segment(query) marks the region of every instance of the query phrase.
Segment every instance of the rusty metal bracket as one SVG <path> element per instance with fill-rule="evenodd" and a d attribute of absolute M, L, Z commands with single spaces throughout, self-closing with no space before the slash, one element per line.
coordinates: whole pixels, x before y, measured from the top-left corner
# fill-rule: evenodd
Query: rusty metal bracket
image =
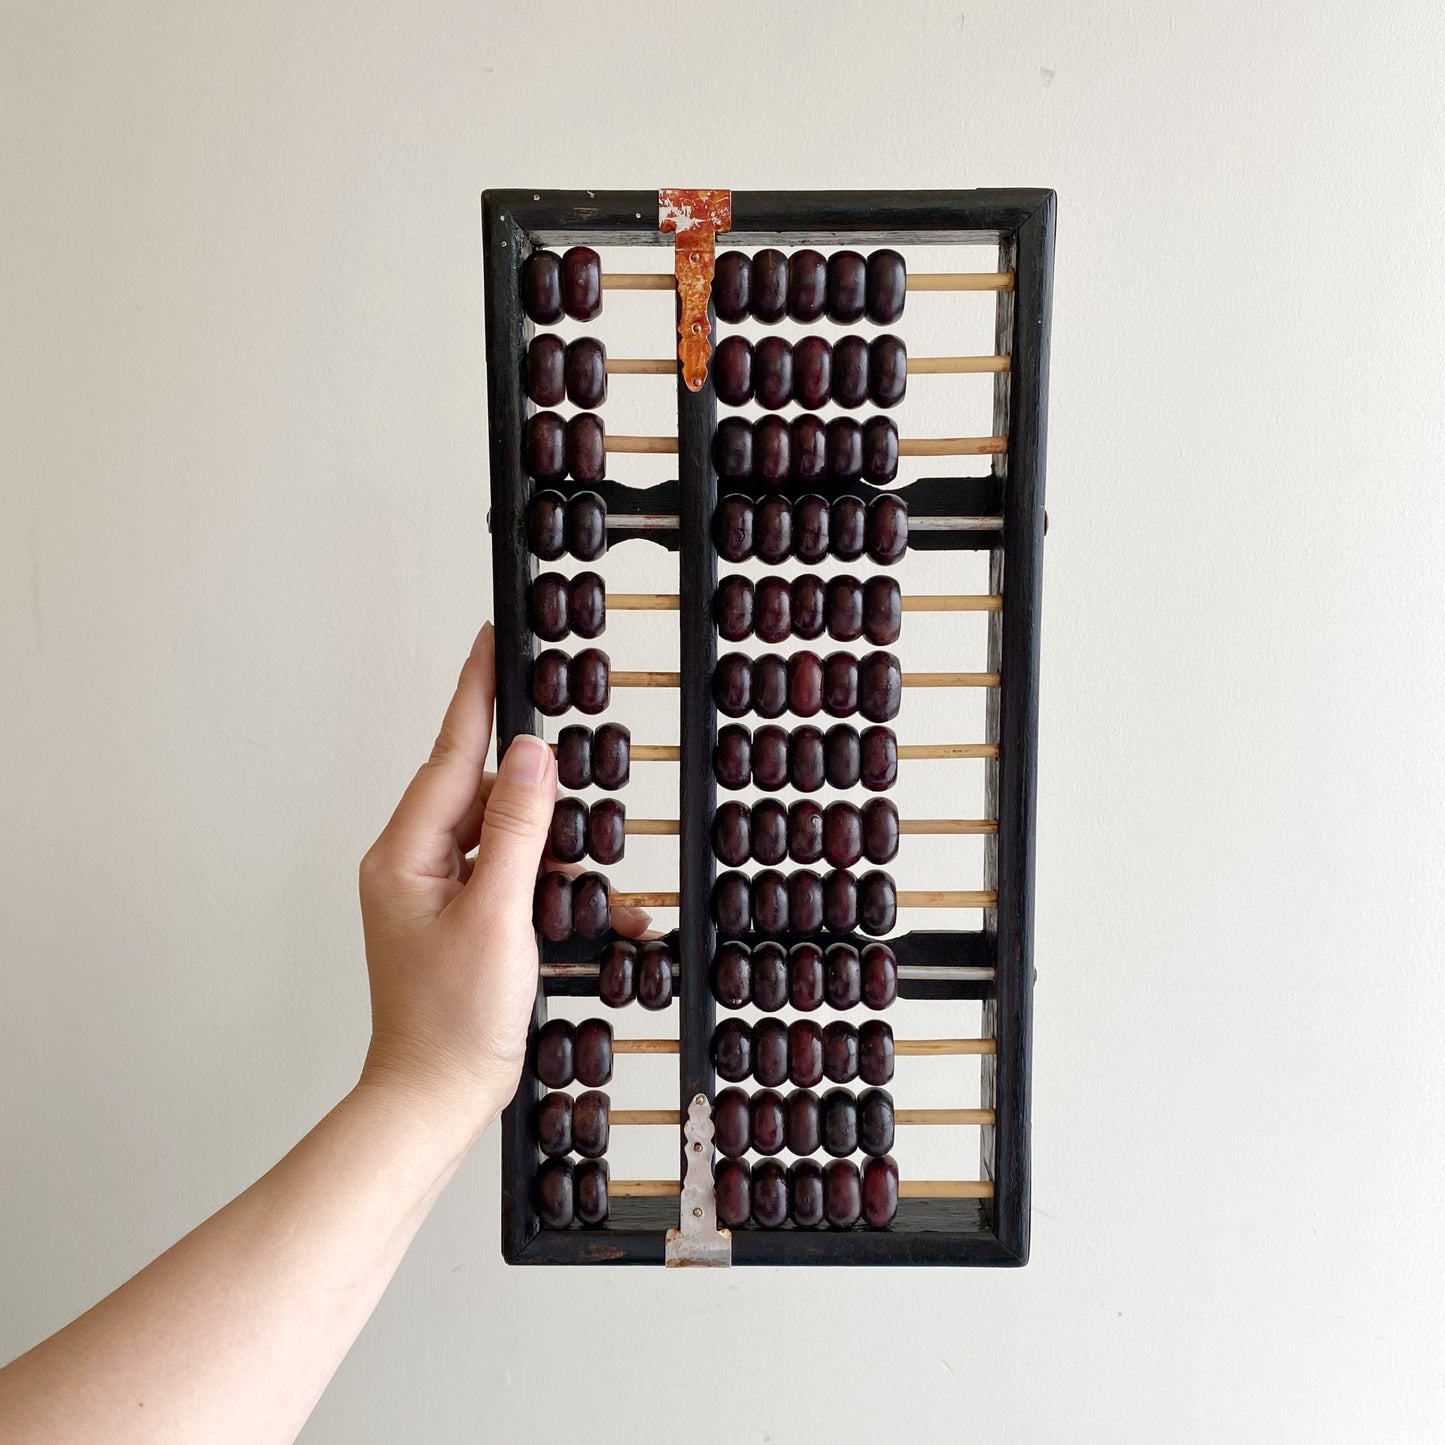
<path fill-rule="evenodd" d="M 699 1093 L 691 1100 L 684 1129 L 687 1163 L 681 1192 L 680 1227 L 666 1232 L 665 1261 L 668 1266 L 729 1266 L 731 1262 L 731 1233 L 717 1228 L 712 1170 L 714 1129 L 710 1104 L 705 1094 Z"/>
<path fill-rule="evenodd" d="M 714 269 L 716 233 L 730 229 L 731 191 L 665 188 L 659 190 L 659 230 L 674 233 L 675 274 L 679 308 L 679 336 L 678 353 L 683 378 L 690 390 L 698 391 L 703 384 L 712 347 L 709 339 L 708 306 Z"/>

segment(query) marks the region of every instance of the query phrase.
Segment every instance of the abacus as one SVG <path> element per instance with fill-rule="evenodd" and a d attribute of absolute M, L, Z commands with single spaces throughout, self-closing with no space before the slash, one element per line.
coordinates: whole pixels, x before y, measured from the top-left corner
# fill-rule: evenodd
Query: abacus
<path fill-rule="evenodd" d="M 502 1244 L 509 1263 L 1023 1265 L 1029 1249 L 1029 1134 L 1037 691 L 1054 193 L 1044 190 L 790 193 L 664 190 L 656 193 L 487 191 L 483 213 L 499 742 L 552 725 L 561 790 L 534 902 L 541 967 L 528 1061 L 503 1123 Z M 992 416 L 968 435 L 910 436 L 889 416 L 914 376 L 986 375 Z M 971 293 L 993 313 L 990 352 L 916 357 L 891 328 L 931 293 Z M 983 614 L 987 656 L 937 658 L 939 671 L 904 667 L 896 653 L 909 613 Z M 647 290 L 676 297 L 653 357 L 618 359 L 599 336 L 562 334 Z M 914 689 L 982 690 L 977 733 L 921 743 L 902 740 Z M 896 1105 L 889 1084 L 928 1057 L 977 1071 L 977 1107 Z M 899 586 L 896 566 L 911 552 L 987 554 L 987 591 L 921 592 Z M 908 849 L 978 837 L 982 867 L 947 889 L 900 886 Z M 606 1155 L 616 1130 L 675 1130 L 676 1164 L 649 1178 L 613 1178 Z M 647 1054 L 677 1058 L 677 1100 L 614 1109 L 604 1086 Z M 676 874 L 637 892 L 612 887 L 603 873 L 645 835 L 676 840 Z M 958 1151 L 948 1178 L 919 1174 L 906 1147 L 910 1126 L 977 1129 L 977 1162 Z M 896 1037 L 886 1011 L 899 999 L 977 1007 L 977 1031 Z M 633 389 L 675 383 L 675 425 L 655 434 L 603 426 L 612 377 L 611 413 L 625 415 Z M 614 620 L 623 612 L 676 613 L 679 666 L 660 669 Z M 677 768 L 676 812 L 632 817 L 618 794 L 645 763 Z M 632 688 L 677 701 L 676 742 L 663 719 L 649 738 L 604 715 Z M 676 1019 L 675 1036 L 628 1037 L 604 1018 L 548 1017 L 550 999 L 585 998 L 653 1025 Z M 904 770 L 925 760 L 938 768 L 938 816 L 907 816 L 889 795 Z M 995 270 L 914 270 L 908 249 L 996 246 Z M 667 265 L 608 269 L 596 249 L 666 247 Z M 677 926 L 640 938 L 627 909 L 677 909 Z M 929 909 L 966 910 L 976 928 L 909 927 Z M 649 484 L 629 473 L 648 455 L 676 472 Z M 610 585 L 594 567 L 625 568 L 645 585 Z M 652 573 L 676 556 L 677 584 L 662 591 Z M 746 334 L 783 323 L 807 335 Z"/>

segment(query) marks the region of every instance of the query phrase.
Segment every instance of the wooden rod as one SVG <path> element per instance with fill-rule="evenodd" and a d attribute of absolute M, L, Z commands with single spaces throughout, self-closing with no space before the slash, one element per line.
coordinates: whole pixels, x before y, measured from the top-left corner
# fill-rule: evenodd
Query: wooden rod
<path fill-rule="evenodd" d="M 993 890 L 899 890 L 896 895 L 897 906 L 903 908 L 933 908 L 946 907 L 969 908 L 994 908 L 997 904 L 997 893 Z M 655 892 L 612 892 L 609 896 L 611 908 L 635 908 L 642 909 L 680 906 L 680 893 L 659 891 Z"/>
<path fill-rule="evenodd" d="M 996 1121 L 993 1109 L 897 1108 L 894 1114 L 895 1125 L 957 1126 L 976 1125 L 991 1125 Z M 612 1109 L 609 1114 L 610 1125 L 619 1126 L 680 1126 L 683 1117 L 676 1110 L 658 1109 Z"/>
<path fill-rule="evenodd" d="M 1010 371 L 1011 359 L 1008 355 L 990 354 L 906 358 L 906 372 L 915 375 L 1006 373 Z M 671 376 L 676 374 L 678 366 L 677 358 L 623 358 L 607 357 L 603 363 L 607 374 L 625 374 Z"/>
<path fill-rule="evenodd" d="M 899 438 L 899 456 L 919 456 L 990 455 L 1004 453 L 1007 448 L 1007 437 L 998 435 L 943 438 Z"/>
<path fill-rule="evenodd" d="M 629 835 L 678 835 L 680 831 L 680 821 L 675 819 L 659 819 L 626 817 L 624 824 L 624 832 Z"/>
<path fill-rule="evenodd" d="M 604 370 L 609 374 L 668 375 L 675 375 L 679 366 L 676 358 L 616 358 L 608 356 L 604 362 Z"/>
<path fill-rule="evenodd" d="M 998 687 L 1000 674 L 990 672 L 950 672 L 908 673 L 901 674 L 902 686 L 928 688 L 961 687 Z M 613 687 L 630 688 L 674 688 L 680 686 L 681 675 L 677 672 L 649 671 L 611 671 L 610 682 Z"/>
<path fill-rule="evenodd" d="M 912 273 L 907 278 L 907 290 L 925 292 L 1011 291 L 1014 286 L 1014 271 L 987 273 Z M 602 272 L 600 279 L 603 290 L 667 291 L 675 288 L 675 277 L 667 273 Z"/>
<path fill-rule="evenodd" d="M 611 892 L 609 896 L 610 906 L 614 908 L 675 908 L 680 906 L 681 900 L 680 893 L 673 891 L 657 891 L 653 892 Z"/>
<path fill-rule="evenodd" d="M 671 1110 L 663 1109 L 652 1110 L 644 1109 L 611 1109 L 609 1115 L 610 1124 L 618 1126 L 643 1126 L 666 1125 L 679 1126 L 682 1117 L 676 1109 Z"/>
<path fill-rule="evenodd" d="M 992 1055 L 996 1053 L 996 1040 L 988 1038 L 895 1040 L 894 1055 L 913 1057 Z M 612 1045 L 614 1054 L 641 1055 L 676 1055 L 681 1050 L 677 1039 L 632 1039 L 616 1038 Z"/>
<path fill-rule="evenodd" d="M 680 593 L 616 593 L 606 596 L 606 605 L 610 610 L 678 611 L 680 604 Z"/>
<path fill-rule="evenodd" d="M 678 1054 L 680 1050 L 679 1040 L 674 1039 L 613 1039 L 613 1054 Z"/>
<path fill-rule="evenodd" d="M 947 743 L 943 744 L 899 744 L 897 749 L 899 760 L 976 759 L 992 759 L 1000 756 L 997 743 Z M 635 747 L 632 755 L 637 756 Z"/>
<path fill-rule="evenodd" d="M 906 612 L 991 612 L 1001 610 L 1001 594 L 915 594 L 903 596 L 901 600 L 902 610 Z M 678 593 L 614 593 L 607 596 L 606 605 L 611 610 L 664 611 L 677 611 L 681 602 Z"/>
<path fill-rule="evenodd" d="M 612 687 L 677 688 L 681 683 L 681 674 L 677 672 L 655 671 L 613 671 L 609 674 Z"/>
<path fill-rule="evenodd" d="M 922 515 L 910 517 L 910 530 L 921 532 L 994 532 L 1002 530 L 1003 520 L 1001 516 L 976 515 Z M 676 530 L 678 525 L 677 514 L 618 513 L 608 512 L 604 523 L 608 529 L 621 531 Z"/>
<path fill-rule="evenodd" d="M 676 745 L 659 745 L 635 744 L 630 747 L 630 757 L 632 761 L 648 761 L 659 762 L 680 760 L 680 747 Z"/>
<path fill-rule="evenodd" d="M 991 1199 L 993 1195 L 993 1181 L 937 1180 L 901 1180 L 899 1184 L 899 1198 L 952 1198 Z M 615 1198 L 643 1197 L 654 1198 L 674 1197 L 680 1194 L 680 1185 L 674 1180 L 633 1180 L 615 1179 L 608 1184 L 608 1194 Z"/>
<path fill-rule="evenodd" d="M 977 819 L 926 818 L 922 819 L 901 819 L 898 823 L 900 833 L 914 835 L 935 835 L 948 836 L 996 834 L 998 830 L 997 820 Z M 679 820 L 634 818 L 625 819 L 624 829 L 627 834 L 660 835 L 678 834 L 680 830 Z"/>
<path fill-rule="evenodd" d="M 619 435 L 607 434 L 605 438 L 605 450 L 609 452 L 641 454 L 676 454 L 678 450 L 677 438 L 657 435 Z"/>

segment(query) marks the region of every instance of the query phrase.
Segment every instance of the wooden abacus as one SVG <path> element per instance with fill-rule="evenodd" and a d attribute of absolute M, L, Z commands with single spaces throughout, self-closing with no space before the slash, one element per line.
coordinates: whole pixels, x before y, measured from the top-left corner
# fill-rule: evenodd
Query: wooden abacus
<path fill-rule="evenodd" d="M 562 788 L 535 903 L 542 963 L 528 1064 L 503 1122 L 503 1253 L 511 1263 L 1024 1264 L 1029 1246 L 1029 1134 L 1037 691 L 1054 193 L 1042 190 L 783 193 L 667 190 L 655 193 L 492 191 L 483 197 L 499 744 L 567 712 L 605 713 L 614 687 L 676 689 L 680 737 L 637 742 L 616 722 L 567 723 L 555 742 Z M 993 354 L 913 357 L 891 332 L 909 294 L 932 291 L 988 292 L 996 310 Z M 886 414 L 914 374 L 991 375 L 993 425 L 976 435 L 903 438 Z M 600 340 L 533 329 L 599 316 L 606 291 L 675 290 L 677 327 L 649 358 L 612 359 Z M 906 673 L 889 650 L 907 612 L 983 612 L 989 654 L 972 668 Z M 902 819 L 887 795 L 904 761 L 978 759 L 983 769 L 982 807 Z M 554 644 L 602 635 L 608 609 L 677 613 L 681 668 L 616 670 L 601 649 Z M 985 688 L 986 735 L 938 743 L 900 743 L 891 725 L 908 688 Z M 983 837 L 984 875 L 948 889 L 899 889 L 884 868 L 910 834 Z M 897 1057 L 978 1058 L 981 1107 L 896 1108 L 887 1089 Z M 613 375 L 677 376 L 676 435 L 608 434 L 596 411 Z M 596 572 L 537 574 L 536 561 L 599 561 L 613 544 L 641 539 L 678 553 L 677 592 L 612 592 Z M 979 1166 L 947 1179 L 919 1178 L 892 1157 L 896 1130 L 913 1125 L 978 1126 Z M 909 550 L 988 550 L 987 593 L 904 594 L 886 570 Z M 980 1036 L 896 1039 L 880 1012 L 898 998 L 982 1000 Z M 678 1128 L 678 1169 L 667 1179 L 611 1179 L 605 1157 L 611 1127 Z M 676 1106 L 614 1110 L 604 1092 L 617 1055 L 677 1055 Z M 583 864 L 612 865 L 638 833 L 678 838 L 677 888 L 623 893 Z M 622 1038 L 603 1020 L 547 1019 L 555 994 L 677 1012 L 677 1038 Z M 631 818 L 617 798 L 634 761 L 679 765 L 676 816 Z M 909 274 L 899 246 L 997 245 L 996 271 Z M 873 335 L 749 341 L 718 323 L 863 322 Z M 896 486 L 899 457 L 990 457 L 988 475 L 927 476 Z M 676 455 L 676 480 L 638 487 L 608 476 L 610 456 Z M 677 907 L 677 929 L 638 943 L 613 931 L 614 909 Z M 898 931 L 909 908 L 981 909 L 977 931 Z M 824 636 L 867 651 L 719 653 L 719 644 Z M 670 268 L 606 273 L 594 247 L 666 247 Z M 790 579 L 718 571 L 745 559 L 803 564 Z M 820 568 L 867 557 L 881 569 L 863 581 Z M 871 1010 L 864 1022 L 812 1020 L 817 1008 Z M 764 408 L 758 420 L 718 414 L 719 403 Z M 750 785 L 764 794 L 750 805 L 717 796 Z M 818 411 L 876 406 L 866 422 Z M 590 804 L 568 793 L 590 785 L 610 795 Z"/>

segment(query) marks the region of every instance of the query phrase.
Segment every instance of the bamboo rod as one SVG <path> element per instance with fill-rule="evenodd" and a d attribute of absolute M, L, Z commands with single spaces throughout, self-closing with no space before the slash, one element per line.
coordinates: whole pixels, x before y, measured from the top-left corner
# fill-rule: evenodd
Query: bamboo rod
<path fill-rule="evenodd" d="M 894 1048 L 895 1056 L 925 1057 L 991 1055 L 996 1053 L 996 1040 L 991 1038 L 895 1040 Z M 613 1040 L 613 1054 L 644 1055 L 674 1055 L 680 1052 L 679 1040 L 673 1039 L 618 1039 Z"/>
<path fill-rule="evenodd" d="M 904 687 L 938 688 L 949 687 L 995 687 L 999 685 L 999 674 L 991 672 L 945 672 L 911 673 L 901 673 L 901 682 Z M 673 688 L 681 686 L 681 674 L 677 672 L 650 671 L 612 671 L 609 676 L 612 687 L 629 688 Z"/>
<path fill-rule="evenodd" d="M 661 745 L 633 744 L 630 748 L 630 757 L 632 761 L 645 761 L 664 762 L 680 760 L 680 747 L 676 745 Z"/>
<path fill-rule="evenodd" d="M 678 610 L 680 605 L 680 594 L 672 593 L 617 593 L 606 596 L 606 606 L 611 610 L 670 611 Z"/>
<path fill-rule="evenodd" d="M 998 831 L 997 820 L 977 819 L 926 818 L 922 819 L 901 819 L 898 823 L 900 833 L 914 835 L 935 835 L 948 836 L 994 834 Z M 680 830 L 679 819 L 640 819 L 626 818 L 624 826 L 626 833 L 665 835 L 678 834 Z"/>
<path fill-rule="evenodd" d="M 1014 286 L 1014 271 L 987 273 L 913 273 L 907 277 L 907 290 L 923 292 L 984 292 L 1011 291 Z M 602 289 L 646 291 L 662 291 L 675 289 L 675 276 L 664 273 L 602 272 L 600 278 Z"/>
<path fill-rule="evenodd" d="M 989 1199 L 993 1197 L 994 1188 L 992 1181 L 940 1180 L 901 1180 L 899 1184 L 899 1198 L 920 1198 Z M 614 1198 L 658 1198 L 673 1197 L 680 1194 L 680 1185 L 673 1180 L 647 1180 L 617 1179 L 609 1182 L 608 1194 Z"/>
<path fill-rule="evenodd" d="M 911 517 L 909 523 L 911 531 L 926 532 L 962 531 L 967 532 L 989 532 L 1002 530 L 1003 520 L 1001 516 L 972 515 L 922 515 Z M 622 531 L 675 530 L 679 524 L 677 514 L 622 513 L 608 512 L 604 522 L 608 529 Z"/>
<path fill-rule="evenodd" d="M 952 1126 L 991 1125 L 996 1121 L 993 1109 L 899 1108 L 894 1111 L 894 1124 L 902 1126 Z M 609 1114 L 609 1123 L 616 1126 L 680 1126 L 684 1118 L 677 1110 L 659 1109 L 612 1109 Z"/>
<path fill-rule="evenodd" d="M 657 435 L 616 435 L 608 434 L 605 438 L 605 448 L 607 452 L 642 454 L 675 454 L 678 450 L 677 438 Z"/>
<path fill-rule="evenodd" d="M 1007 355 L 988 354 L 906 358 L 906 372 L 915 375 L 1006 373 L 1011 370 L 1011 358 Z M 679 366 L 676 358 L 629 358 L 607 357 L 603 363 L 607 374 L 655 375 L 675 375 Z"/>
<path fill-rule="evenodd" d="M 675 288 L 675 276 L 667 273 L 615 273 L 602 272 L 600 278 L 602 289 L 627 290 L 671 290 Z"/>
<path fill-rule="evenodd" d="M 629 835 L 678 835 L 680 831 L 680 821 L 675 819 L 656 819 L 627 817 L 624 822 L 624 832 Z"/>
<path fill-rule="evenodd" d="M 679 1041 L 674 1039 L 614 1039 L 612 1047 L 614 1054 L 677 1054 L 681 1051 Z"/>
<path fill-rule="evenodd" d="M 897 969 L 899 981 L 993 983 L 997 972 L 993 968 L 964 965 L 900 964 Z M 598 962 L 546 963 L 539 964 L 539 975 L 544 979 L 596 978 L 599 973 Z M 680 969 L 674 961 L 670 969 L 675 977 L 680 977 Z"/>
<path fill-rule="evenodd" d="M 656 1110 L 640 1109 L 611 1109 L 609 1115 L 610 1125 L 623 1126 L 643 1126 L 666 1125 L 679 1126 L 682 1117 L 677 1110 L 660 1109 Z"/>
<path fill-rule="evenodd" d="M 662 1198 L 680 1195 L 680 1186 L 678 1182 L 670 1180 L 645 1180 L 617 1179 L 608 1183 L 608 1195 L 613 1198 Z"/>
<path fill-rule="evenodd" d="M 896 894 L 896 905 L 901 908 L 931 908 L 946 907 L 991 909 L 997 906 L 997 893 L 993 890 L 899 890 Z M 611 908 L 666 908 L 679 907 L 681 899 L 678 892 L 657 891 L 653 892 L 613 892 L 609 894 Z"/>
<path fill-rule="evenodd" d="M 678 672 L 655 671 L 613 671 L 609 674 L 612 687 L 671 688 L 680 687 L 682 675 Z"/>
<path fill-rule="evenodd" d="M 604 362 L 604 368 L 607 374 L 674 375 L 679 367 L 676 358 L 617 358 L 608 356 Z"/>
<path fill-rule="evenodd" d="M 990 455 L 1003 453 L 1007 448 L 1007 437 L 998 435 L 935 438 L 899 438 L 899 456 L 919 456 Z"/>
<path fill-rule="evenodd" d="M 1000 756 L 997 743 L 946 743 L 942 744 L 898 744 L 897 751 L 900 760 L 977 759 L 992 759 Z"/>
<path fill-rule="evenodd" d="M 901 600 L 902 610 L 906 612 L 989 612 L 1001 610 L 1002 597 L 998 594 L 915 594 L 903 596 Z M 607 595 L 606 604 L 610 610 L 647 611 L 676 611 L 680 604 L 680 595 L 673 593 L 616 593 Z"/>

